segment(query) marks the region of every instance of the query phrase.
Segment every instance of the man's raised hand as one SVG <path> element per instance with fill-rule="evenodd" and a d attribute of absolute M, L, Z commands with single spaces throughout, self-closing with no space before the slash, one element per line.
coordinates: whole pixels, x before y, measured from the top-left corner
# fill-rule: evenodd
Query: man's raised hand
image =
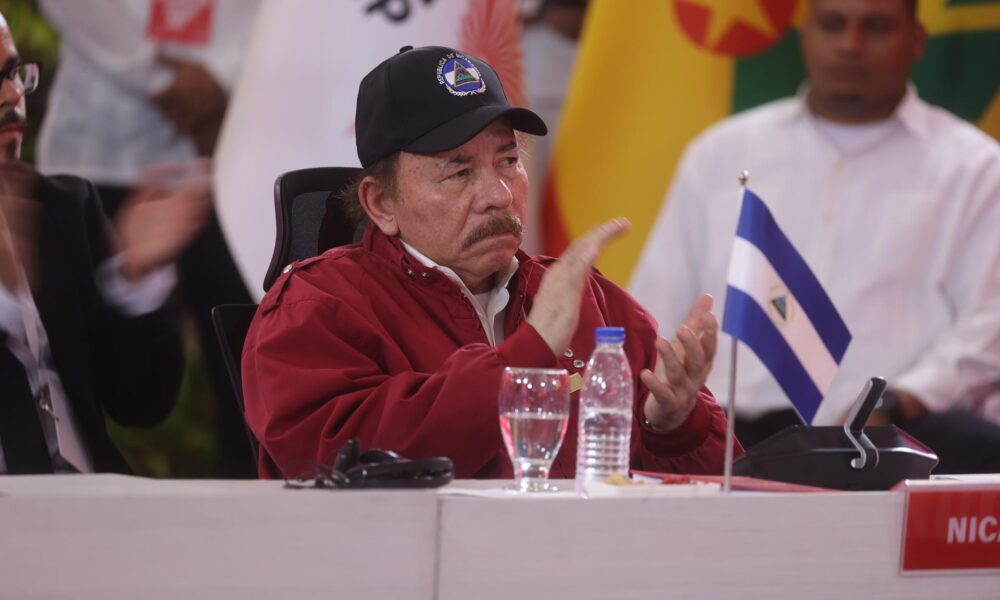
<path fill-rule="evenodd" d="M 691 413 L 695 406 L 699 392 L 704 385 L 712 365 L 717 346 L 719 325 L 711 311 L 713 298 L 706 294 L 696 299 L 684 323 L 677 331 L 676 337 L 670 341 L 660 337 L 655 344 L 659 355 L 654 372 L 647 369 L 640 372 L 640 379 L 650 391 L 645 400 L 643 407 L 645 418 L 653 428 L 663 431 L 671 431 L 681 425 Z"/>
<path fill-rule="evenodd" d="M 594 264 L 607 244 L 625 233 L 630 227 L 629 220 L 622 218 L 616 218 L 596 226 L 574 240 L 547 272 L 543 276 L 527 322 L 532 325 L 556 355 L 561 355 L 568 346 L 577 327 L 583 292 L 585 284 Z"/>

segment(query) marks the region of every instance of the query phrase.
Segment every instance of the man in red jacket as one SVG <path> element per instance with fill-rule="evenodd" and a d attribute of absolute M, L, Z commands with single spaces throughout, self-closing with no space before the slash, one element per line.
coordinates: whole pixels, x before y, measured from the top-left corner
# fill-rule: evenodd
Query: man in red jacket
<path fill-rule="evenodd" d="M 450 456 L 458 478 L 508 478 L 513 474 L 498 427 L 497 395 L 504 366 L 559 367 L 578 374 L 594 346 L 594 327 L 623 325 L 627 333 L 625 349 L 637 380 L 631 454 L 631 468 L 675 472 L 722 472 L 725 416 L 703 384 L 713 361 L 718 328 L 708 296 L 698 299 L 673 342 L 657 337 L 657 324 L 634 299 L 591 267 L 606 244 L 626 231 L 629 223 L 621 218 L 597 226 L 576 240 L 559 259 L 529 256 L 519 250 L 528 187 L 517 131 L 544 136 L 547 127 L 535 113 L 509 105 L 494 69 L 480 60 L 445 47 L 406 48 L 374 69 L 360 84 L 356 123 L 357 147 L 363 169 L 348 197 L 369 222 L 363 241 L 298 263 L 274 285 L 262 302 L 247 337 L 243 358 L 244 388 L 247 420 L 261 444 L 260 474 L 297 475 L 309 461 L 329 464 L 345 441 L 359 435 L 363 447 L 389 448 L 409 457 Z M 577 405 L 574 401 L 567 435 L 550 473 L 555 478 L 574 476 Z"/>

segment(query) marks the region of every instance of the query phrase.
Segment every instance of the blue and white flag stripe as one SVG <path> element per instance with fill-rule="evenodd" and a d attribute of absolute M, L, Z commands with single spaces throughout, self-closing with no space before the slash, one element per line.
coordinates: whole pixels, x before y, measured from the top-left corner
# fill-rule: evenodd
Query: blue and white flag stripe
<path fill-rule="evenodd" d="M 779 385 L 805 422 L 810 424 L 824 396 L 801 363 L 792 348 L 774 325 L 770 317 L 754 298 L 734 287 L 728 285 L 722 330 L 748 345 L 774 376 Z"/>
<path fill-rule="evenodd" d="M 851 334 L 832 302 L 804 260 L 795 249 L 780 228 L 763 201 L 749 190 L 745 190 L 736 237 L 745 239 L 759 249 L 771 264 L 796 301 L 809 316 L 821 338 L 836 362 L 840 363 L 851 339 Z"/>
<path fill-rule="evenodd" d="M 824 395 L 831 385 L 851 338 L 849 330 L 815 276 L 784 234 L 763 202 L 749 190 L 744 190 L 742 207 L 727 280 L 727 295 L 722 329 L 748 345 L 768 368 L 803 419 L 811 422 Z"/>
<path fill-rule="evenodd" d="M 782 337 L 788 347 L 794 348 L 804 369 L 819 390 L 828 390 L 838 370 L 838 361 L 832 356 L 813 323 L 808 312 L 795 305 L 799 303 L 793 293 L 788 302 L 790 317 L 777 329 L 767 313 L 773 288 L 784 282 L 758 247 L 737 236 L 734 244 L 727 281 L 728 287 L 740 290 L 761 308 L 768 324 Z"/>

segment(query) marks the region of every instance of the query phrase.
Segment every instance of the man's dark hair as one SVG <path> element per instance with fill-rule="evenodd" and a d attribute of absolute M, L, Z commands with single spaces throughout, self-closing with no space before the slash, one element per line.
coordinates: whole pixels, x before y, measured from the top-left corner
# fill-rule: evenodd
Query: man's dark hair
<path fill-rule="evenodd" d="M 355 225 L 367 222 L 367 215 L 360 201 L 359 194 L 359 188 L 362 181 L 369 176 L 375 179 L 386 193 L 392 195 L 396 193 L 397 187 L 397 166 L 400 152 L 396 152 L 378 161 L 360 172 L 341 194 L 341 199 L 345 212 Z"/>

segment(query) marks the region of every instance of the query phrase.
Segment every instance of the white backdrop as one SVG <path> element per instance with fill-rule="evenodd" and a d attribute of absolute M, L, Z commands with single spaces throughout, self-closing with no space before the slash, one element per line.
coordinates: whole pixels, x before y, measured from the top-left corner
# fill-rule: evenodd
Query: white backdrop
<path fill-rule="evenodd" d="M 218 215 L 238 266 L 252 294 L 262 297 L 262 281 L 271 256 L 274 240 L 273 185 L 276 177 L 285 171 L 316 166 L 358 166 L 353 130 L 357 88 L 364 75 L 403 46 L 441 45 L 455 47 L 488 60 L 500 73 L 511 101 L 522 104 L 520 32 L 513 0 L 264 0 L 239 80 L 234 90 L 216 154 L 216 194 Z"/>

